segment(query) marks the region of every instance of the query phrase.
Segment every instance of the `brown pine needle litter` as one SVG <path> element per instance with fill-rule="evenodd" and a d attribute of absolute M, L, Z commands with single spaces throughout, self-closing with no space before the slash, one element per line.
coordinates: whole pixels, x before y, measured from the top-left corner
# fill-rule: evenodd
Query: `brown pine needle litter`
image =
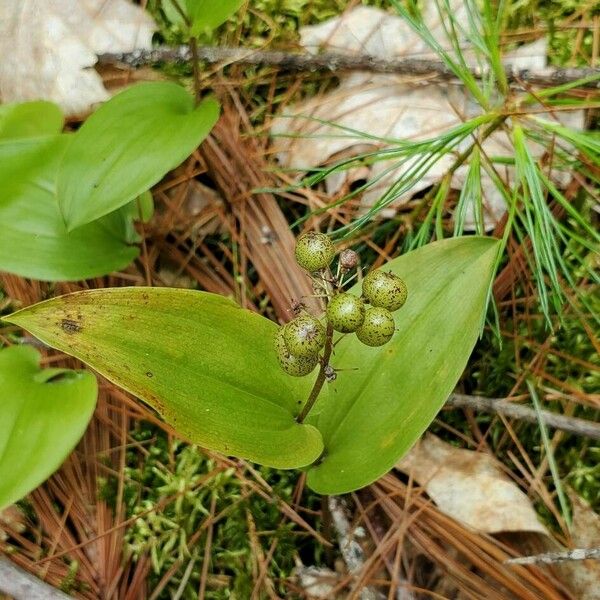
<path fill-rule="evenodd" d="M 204 462 L 202 471 L 187 479 L 176 472 L 181 450 L 177 434 L 134 398 L 102 379 L 97 411 L 82 441 L 59 471 L 25 500 L 19 523 L 0 524 L 0 549 L 14 564 L 78 599 L 224 598 L 237 584 L 232 570 L 223 568 L 219 534 L 236 520 L 249 550 L 238 561 L 247 577 L 242 598 L 309 598 L 292 572 L 281 577 L 273 566 L 279 553 L 293 538 L 295 563 L 310 566 L 318 558 L 331 570 L 330 598 L 361 598 L 365 589 L 375 590 L 382 599 L 458 598 L 504 600 L 577 599 L 554 564 L 510 564 L 522 554 L 543 554 L 547 548 L 531 534 L 490 535 L 474 531 L 442 512 L 413 480 L 395 471 L 347 498 L 352 528 L 360 533 L 365 559 L 359 570 L 350 572 L 344 563 L 326 503 L 320 504 L 305 490 L 303 474 L 288 483 L 285 499 L 266 474 L 249 463 L 195 450 Z M 325 89 L 331 82 L 313 74 L 290 75 L 263 68 L 250 76 L 238 65 L 223 73 L 215 72 L 206 82 L 225 105 L 220 121 L 202 147 L 152 190 L 157 208 L 152 220 L 139 229 L 144 241 L 141 257 L 124 272 L 86 282 L 46 284 L 0 273 L 0 287 L 12 309 L 75 290 L 132 285 L 174 286 L 202 289 L 235 298 L 242 305 L 282 323 L 290 319 L 292 299 L 316 304 L 310 282 L 293 264 L 294 235 L 304 227 L 330 231 L 351 222 L 361 211 L 356 199 L 334 206 L 322 187 L 294 187 L 292 175 L 276 171 L 265 133 L 273 113 L 299 96 L 304 86 Z M 574 297 L 552 333 L 542 328 L 528 257 L 531 240 L 511 238 L 508 258 L 495 281 L 494 294 L 502 319 L 503 348 L 496 346 L 491 335 L 477 348 L 472 369 L 479 373 L 459 385 L 467 388 L 498 389 L 512 403 L 521 403 L 524 381 L 535 376 L 545 406 L 562 415 L 595 418 L 600 401 L 594 382 L 598 346 L 592 318 Z M 450 408 L 442 413 L 432 428 L 463 447 L 496 455 L 509 475 L 532 500 L 557 542 L 568 548 L 574 547 L 569 527 L 559 507 L 546 456 L 532 426 L 498 413 L 485 417 L 469 408 Z M 397 254 L 400 239 L 412 226 L 420 198 L 405 205 L 390 228 L 385 222 L 375 223 L 350 242 L 370 264 L 378 266 Z M 575 474 L 568 481 L 599 508 L 600 494 L 596 469 L 581 457 L 600 455 L 590 439 L 575 444 L 558 430 L 550 439 L 551 448 Z M 205 491 L 208 497 L 194 531 L 185 532 L 179 523 L 165 557 L 157 552 L 159 526 L 167 508 L 192 498 Z M 137 505 L 131 496 L 146 494 L 128 466 L 152 462 L 157 487 L 163 476 L 165 491 L 159 502 Z M 76 361 L 46 349 L 44 364 L 79 367 Z M 227 477 L 234 481 L 236 493 L 229 498 L 218 498 L 218 482 Z M 565 192 L 570 201 L 585 191 L 576 179 Z M 600 23 L 586 23 L 582 11 L 571 19 L 593 28 L 600 40 Z M 273 529 L 261 529 L 263 513 L 274 510 Z M 142 527 L 157 525 L 143 544 L 136 544 Z M 292 233 L 289 225 L 306 215 L 307 209 L 315 213 Z M 0 339 L 7 345 L 14 328 L 0 326 Z M 258 106 L 252 98 L 258 88 L 268 101 Z M 572 52 L 579 55 L 586 50 L 579 36 Z M 159 442 L 164 444 L 159 463 L 153 462 Z M 557 220 L 565 216 L 559 207 L 551 206 Z M 576 344 L 568 337 L 569 327 L 576 328 Z M 506 224 L 500 222 L 494 234 L 500 236 Z M 592 284 L 585 280 L 577 283 L 591 290 Z M 146 426 L 151 437 L 137 435 Z M 591 384 L 581 385 L 582 372 Z M 517 32 L 530 40 L 531 31 Z M 500 373 L 504 381 L 490 383 Z"/>
<path fill-rule="evenodd" d="M 200 151 L 154 191 L 158 205 L 155 219 L 144 227 L 147 251 L 126 273 L 77 284 L 59 284 L 55 287 L 3 274 L 0 283 L 15 306 L 33 303 L 53 294 L 66 293 L 84 288 L 146 284 L 147 272 L 153 285 L 164 285 L 164 272 L 173 274 L 174 280 L 235 297 L 249 308 L 256 309 L 269 297 L 274 319 L 287 320 L 291 297 L 310 294 L 309 283 L 296 269 L 290 268 L 293 239 L 280 206 L 271 194 L 252 195 L 252 190 L 265 184 L 265 157 L 244 130 L 243 119 L 230 107 Z M 57 474 L 29 497 L 28 529 L 24 532 L 10 531 L 10 544 L 2 542 L 2 548 L 15 563 L 56 587 L 70 590 L 77 598 L 156 599 L 172 577 L 191 563 L 174 563 L 153 591 L 147 588 L 147 578 L 152 566 L 148 553 L 134 559 L 124 553 L 124 534 L 137 517 L 127 517 L 124 502 L 126 452 L 148 453 L 148 445 L 135 440 L 130 433 L 136 421 L 148 421 L 165 428 L 144 406 L 104 380 L 96 414 L 81 444 Z M 375 584 L 390 599 L 401 589 L 409 593 L 442 598 L 459 591 L 465 598 L 573 598 L 547 566 L 508 566 L 506 560 L 519 555 L 519 549 L 493 536 L 474 533 L 438 510 L 424 494 L 391 472 L 365 491 L 354 494 L 356 526 L 363 526 L 369 534 L 370 555 L 360 573 L 342 575 L 335 589 L 356 598 L 362 588 Z M 209 589 L 229 584 L 210 571 L 210 547 L 214 527 L 228 515 L 215 515 L 213 506 L 198 534 L 188 541 L 188 549 L 196 559 L 203 554 L 199 595 L 203 598 Z M 268 562 L 277 539 L 260 543 L 251 512 L 247 512 L 248 531 L 255 561 L 252 573 L 256 598 L 278 597 L 268 573 Z M 232 467 L 246 492 L 268 500 L 272 491 L 255 470 L 243 462 L 213 456 L 216 474 Z M 192 218 L 186 211 L 185 196 L 198 176 L 209 178 L 219 194 Z M 292 521 L 297 529 L 328 544 L 300 515 L 301 506 L 280 505 L 282 521 Z M 525 458 L 525 486 L 531 485 L 553 510 L 553 501 L 537 475 L 529 479 L 533 465 L 520 445 L 515 450 Z M 114 508 L 99 496 L 98 479 L 112 475 L 117 481 Z M 574 395 L 564 383 L 555 393 L 572 401 L 594 403 L 590 396 Z M 234 249 L 214 246 L 214 230 L 225 231 Z M 323 228 L 348 218 L 334 210 L 321 216 Z M 75 365 L 73 361 L 48 352 L 47 362 Z M 544 375 L 543 362 L 534 358 L 531 368 Z M 485 434 L 475 422 L 474 439 L 485 441 Z M 542 347 L 546 359 L 553 350 L 550 342 Z M 302 593 L 291 579 L 289 593 Z M 214 226 L 203 231 L 203 224 L 215 220 Z M 509 439 L 517 440 L 508 421 Z M 394 248 L 388 244 L 380 255 L 384 256 Z M 399 575 L 399 564 L 411 579 Z M 160 504 L 149 511 L 160 512 Z M 433 592 L 437 585 L 446 591 Z M 267 226 L 273 235 L 264 235 Z"/>

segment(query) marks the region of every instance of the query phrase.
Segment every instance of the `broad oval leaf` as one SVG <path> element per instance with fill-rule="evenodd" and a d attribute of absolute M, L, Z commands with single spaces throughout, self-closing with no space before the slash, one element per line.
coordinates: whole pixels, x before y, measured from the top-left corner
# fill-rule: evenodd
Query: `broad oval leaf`
<path fill-rule="evenodd" d="M 195 108 L 193 98 L 178 84 L 164 82 L 152 82 L 135 85 L 116 95 L 91 115 L 77 132 L 60 165 L 57 183 L 57 194 L 62 214 L 70 230 L 99 218 L 130 202 L 147 190 L 191 154 L 210 131 L 218 118 L 219 106 L 215 100 L 208 98 Z"/>
<path fill-rule="evenodd" d="M 337 345 L 332 365 L 342 370 L 314 422 L 323 435 L 325 450 L 323 460 L 309 470 L 307 482 L 312 489 L 322 494 L 340 494 L 364 487 L 389 470 L 423 433 L 449 396 L 463 371 L 479 333 L 498 250 L 498 241 L 489 238 L 469 237 L 436 242 L 388 262 L 385 266 L 406 280 L 409 292 L 406 305 L 395 314 L 397 330 L 390 343 L 378 349 L 363 346 L 354 335 L 344 337 Z"/>
<path fill-rule="evenodd" d="M 178 431 L 192 441 L 206 447 L 275 467 L 290 468 L 311 464 L 322 452 L 321 434 L 312 426 L 296 424 L 294 416 L 308 395 L 312 378 L 298 379 L 287 376 L 279 367 L 273 347 L 276 325 L 264 317 L 243 309 L 229 299 L 211 293 L 169 288 L 113 288 L 102 290 L 79 292 L 49 300 L 17 312 L 4 319 L 26 329 L 49 345 L 79 358 L 113 382 L 144 400 Z"/>
<path fill-rule="evenodd" d="M 6 139 L 39 136 L 59 133 L 62 129 L 64 120 L 61 109 L 54 103 L 46 101 L 34 101 L 22 103 L 13 103 L 0 105 L 0 139 Z"/>
<path fill-rule="evenodd" d="M 0 510 L 23 497 L 39 485 L 58 469 L 82 437 L 93 414 L 97 396 L 97 383 L 95 377 L 89 372 L 60 369 L 40 370 L 40 354 L 31 346 L 13 346 L 0 350 L 0 404 L 2 415 L 0 422 Z"/>
<path fill-rule="evenodd" d="M 60 214 L 55 193 L 55 186 L 57 167 L 73 136 L 65 134 L 0 141 L 0 220 L 2 227 L 0 234 L 0 270 L 31 278 L 52 281 L 77 280 L 99 276 L 124 268 L 138 255 L 138 248 L 131 243 L 135 241 L 131 215 L 126 207 L 69 233 Z"/>

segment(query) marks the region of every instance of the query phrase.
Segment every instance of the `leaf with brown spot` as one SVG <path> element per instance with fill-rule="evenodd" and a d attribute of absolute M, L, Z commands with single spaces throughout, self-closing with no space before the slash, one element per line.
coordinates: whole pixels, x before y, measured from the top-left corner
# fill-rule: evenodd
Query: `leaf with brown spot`
<path fill-rule="evenodd" d="M 71 294 L 37 304 L 9 316 L 6 320 L 23 327 L 49 345 L 79 358 L 115 383 L 139 397 L 151 406 L 182 435 L 203 446 L 272 466 L 283 468 L 301 467 L 312 463 L 322 452 L 322 437 L 313 426 L 296 424 L 298 401 L 307 398 L 313 377 L 298 379 L 289 377 L 279 368 L 273 343 L 277 325 L 261 316 L 242 309 L 231 300 L 214 294 L 189 290 L 160 288 L 112 288 Z"/>

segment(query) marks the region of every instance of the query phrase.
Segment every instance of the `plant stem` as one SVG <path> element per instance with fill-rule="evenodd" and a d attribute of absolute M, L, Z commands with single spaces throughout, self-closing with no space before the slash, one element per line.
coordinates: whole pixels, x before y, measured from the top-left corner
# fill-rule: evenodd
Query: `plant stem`
<path fill-rule="evenodd" d="M 302 423 L 308 415 L 315 403 L 327 378 L 326 371 L 334 347 L 333 340 L 333 327 L 328 321 L 326 331 L 326 340 L 323 355 L 321 359 L 319 372 L 309 396 L 301 411 L 296 419 L 297 423 Z M 333 296 L 333 295 L 341 292 L 341 284 L 338 278 L 339 272 L 339 262 L 338 265 L 338 273 L 335 278 L 329 268 L 321 271 L 321 282 L 327 289 L 326 300 L 327 305 Z"/>
<path fill-rule="evenodd" d="M 295 420 L 299 423 L 302 423 L 308 415 L 315 403 L 319 395 L 326 380 L 325 370 L 329 363 L 333 348 L 333 329 L 332 325 L 328 323 L 326 333 L 326 339 L 323 356 L 321 362 L 319 372 L 309 396 L 301 411 Z"/>
<path fill-rule="evenodd" d="M 474 142 L 461 154 L 457 158 L 448 171 L 449 176 L 453 174 L 465 163 L 465 161 L 469 158 L 476 147 L 481 147 L 482 143 L 493 133 L 500 127 L 503 125 L 509 116 L 508 114 L 500 114 L 490 122 L 487 128 L 482 133 L 479 138 L 476 138 Z"/>
<path fill-rule="evenodd" d="M 199 62 L 198 47 L 197 39 L 195 37 L 191 37 L 189 41 L 190 48 L 192 56 L 193 77 L 194 89 L 194 93 L 196 105 L 199 104 L 201 95 L 200 80 Z"/>
<path fill-rule="evenodd" d="M 197 40 L 195 36 L 191 35 L 192 22 L 190 18 L 184 10 L 178 0 L 171 0 L 172 3 L 177 12 L 179 13 L 190 32 L 189 47 L 191 53 L 191 57 L 193 72 L 194 93 L 196 106 L 200 101 L 200 84 L 199 61 L 199 53 Z"/>
<path fill-rule="evenodd" d="M 443 183 L 457 171 L 469 158 L 476 147 L 481 147 L 481 144 L 495 131 L 504 124 L 509 116 L 508 114 L 500 114 L 491 121 L 486 129 L 482 133 L 468 148 L 458 155 L 454 162 L 445 174 L 441 182 L 436 184 L 430 190 L 410 213 L 410 220 L 413 221 L 418 217 L 428 203 L 439 191 Z"/>

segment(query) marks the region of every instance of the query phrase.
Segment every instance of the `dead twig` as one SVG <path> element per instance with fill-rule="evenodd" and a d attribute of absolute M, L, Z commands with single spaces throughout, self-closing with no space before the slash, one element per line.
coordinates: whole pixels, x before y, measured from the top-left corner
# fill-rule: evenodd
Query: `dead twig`
<path fill-rule="evenodd" d="M 0 557 L 0 591 L 18 600 L 68 600 L 70 597 L 40 580 L 16 565 L 7 559 Z"/>
<path fill-rule="evenodd" d="M 506 564 L 526 565 L 541 564 L 551 564 L 569 561 L 575 561 L 593 559 L 600 559 L 600 548 L 592 548 L 586 549 L 579 548 L 561 552 L 547 553 L 536 555 L 514 558 L 506 560 Z"/>
<path fill-rule="evenodd" d="M 459 408 L 465 408 L 480 412 L 495 414 L 501 414 L 513 418 L 532 423 L 538 423 L 538 416 L 533 409 L 502 399 L 493 399 L 477 396 L 471 396 L 459 394 L 452 394 L 446 403 L 446 407 Z M 600 439 L 600 424 L 588 420 L 556 414 L 548 411 L 541 411 L 540 415 L 546 425 L 551 428 L 595 439 Z"/>
<path fill-rule="evenodd" d="M 358 540 L 360 536 L 359 530 L 351 526 L 346 514 L 346 510 L 341 499 L 336 496 L 329 496 L 327 500 L 333 526 L 337 534 L 340 551 L 350 575 L 354 576 L 360 573 L 365 564 L 366 558 L 364 550 Z M 382 600 L 384 597 L 376 588 L 369 586 L 361 586 L 359 596 L 360 600 Z M 358 596 L 351 596 L 355 598 Z"/>
<path fill-rule="evenodd" d="M 452 80 L 457 78 L 454 72 L 442 62 L 434 59 L 407 57 L 384 59 L 368 55 L 351 55 L 334 52 L 324 52 L 317 55 L 312 54 L 242 48 L 201 46 L 194 50 L 198 60 L 213 64 L 220 63 L 236 63 L 249 65 L 272 66 L 295 71 L 316 71 L 323 70 L 332 72 L 357 70 L 420 76 L 431 76 L 441 80 Z M 532 85 L 553 86 L 573 83 L 585 79 L 578 87 L 596 89 L 600 89 L 600 68 L 547 68 L 537 71 L 517 68 L 506 62 L 505 66 L 508 82 L 519 85 Z M 102 54 L 98 58 L 99 64 L 111 64 L 120 63 L 132 68 L 138 68 L 146 65 L 160 63 L 189 62 L 193 59 L 191 49 L 186 45 L 177 47 L 162 46 L 151 50 L 139 50 L 129 53 Z M 472 73 L 477 78 L 485 78 L 488 73 L 486 69 L 472 66 Z"/>
<path fill-rule="evenodd" d="M 528 566 L 506 566 L 505 561 L 516 554 L 515 548 L 491 536 L 474 531 L 439 510 L 424 493 L 404 482 L 393 473 L 388 473 L 364 491 L 357 494 L 363 506 L 361 513 L 362 519 L 377 544 L 377 548 L 371 560 L 390 561 L 393 575 L 395 553 L 401 552 L 401 573 L 406 582 L 400 585 L 404 589 L 418 593 L 433 586 L 431 578 L 439 570 L 452 586 L 466 598 L 485 598 L 489 600 L 505 600 L 512 597 L 521 600 L 535 600 L 540 598 L 556 600 L 575 599 L 553 574 Z M 436 568 L 410 568 L 419 554 L 426 557 Z M 385 528 L 387 523 L 391 523 L 396 529 L 396 534 L 390 538 Z M 375 522 L 382 519 L 384 529 L 380 529 Z M 442 597 L 457 597 L 454 593 Z"/>

